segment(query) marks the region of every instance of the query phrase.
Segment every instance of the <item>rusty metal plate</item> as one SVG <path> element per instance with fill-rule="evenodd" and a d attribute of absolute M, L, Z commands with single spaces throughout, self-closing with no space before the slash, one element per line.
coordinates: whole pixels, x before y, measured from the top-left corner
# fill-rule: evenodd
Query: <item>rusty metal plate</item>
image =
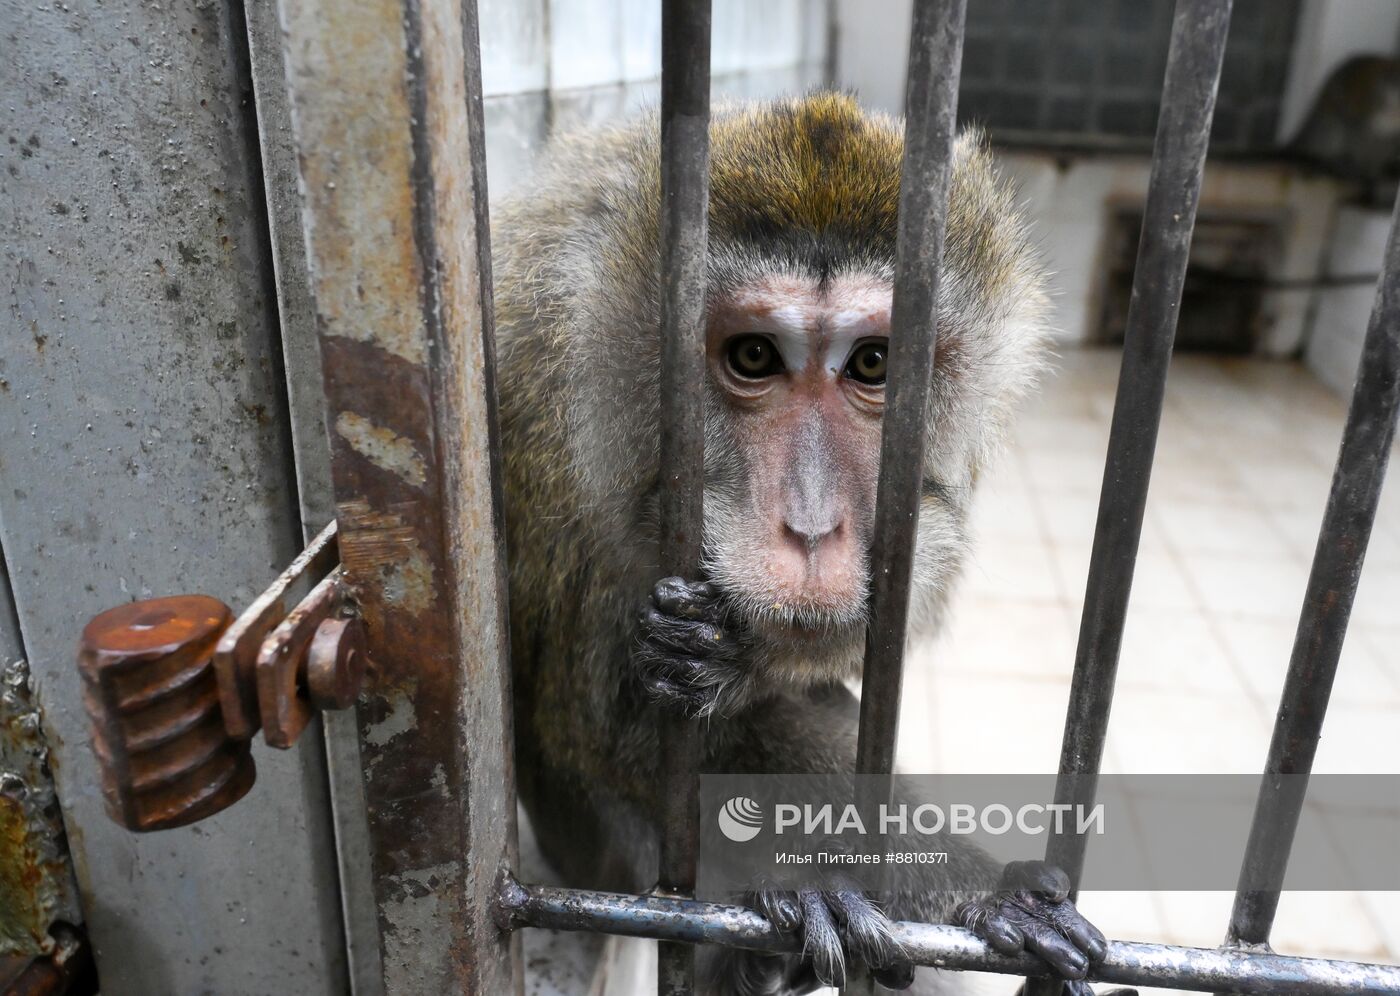
<path fill-rule="evenodd" d="M 305 692 L 305 679 L 307 656 L 318 628 L 343 606 L 345 600 L 338 571 L 322 580 L 304 600 L 279 624 L 262 644 L 255 665 L 257 698 L 266 742 L 271 746 L 284 749 L 290 747 L 309 723 L 313 712 L 311 701 Z"/>
<path fill-rule="evenodd" d="M 262 725 L 255 673 L 256 664 L 264 640 L 287 617 L 286 598 L 297 586 L 308 580 L 319 580 L 335 568 L 339 555 L 336 539 L 337 525 L 333 521 L 322 530 L 265 591 L 228 628 L 219 641 L 213 658 L 225 724 L 230 736 L 239 739 L 250 739 Z"/>

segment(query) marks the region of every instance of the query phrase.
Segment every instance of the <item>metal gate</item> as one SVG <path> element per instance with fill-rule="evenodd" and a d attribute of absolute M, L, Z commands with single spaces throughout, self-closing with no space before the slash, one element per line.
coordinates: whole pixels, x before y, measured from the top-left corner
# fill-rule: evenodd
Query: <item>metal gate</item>
<path fill-rule="evenodd" d="M 324 763 L 314 734 L 297 742 L 303 766 L 327 765 L 339 825 L 298 827 L 318 863 L 316 904 L 349 940 L 351 952 L 297 991 L 395 992 L 518 992 L 523 976 L 514 931 L 533 926 L 661 939 L 660 992 L 691 992 L 695 943 L 792 952 L 796 943 L 751 909 L 694 901 L 698 816 L 695 725 L 679 727 L 664 747 L 667 795 L 658 892 L 640 897 L 544 887 L 517 882 L 502 510 L 493 371 L 492 285 L 475 0 L 280 0 L 280 25 L 270 4 L 249 4 L 249 22 L 215 23 L 217 32 L 248 30 L 260 134 L 226 152 L 242 169 L 246 201 L 218 215 L 214 200 L 176 200 L 176 211 L 215 210 L 219 223 L 246 227 L 236 240 L 269 261 L 261 288 L 219 288 L 226 296 L 275 294 L 281 316 L 314 317 L 320 356 L 306 339 L 288 347 L 290 448 L 295 454 L 305 522 L 334 507 L 340 565 L 353 578 L 375 671 L 357 706 L 358 722 L 327 712 Z M 1178 0 L 1060 763 L 1060 803 L 1090 803 L 1099 769 L 1228 22 L 1231 0 Z M 920 480 L 922 437 L 936 343 L 936 305 L 966 0 L 916 0 L 911 40 L 890 375 L 884 419 L 857 770 L 889 775 L 893 761 Z M 700 424 L 708 156 L 710 2 L 663 0 L 663 569 L 693 576 L 699 556 L 702 443 Z M 1312 764 L 1400 409 L 1400 241 L 1392 231 L 1265 772 L 1306 776 Z M 1238 892 L 1226 946 L 1216 951 L 1114 941 L 1094 980 L 1261 993 L 1400 993 L 1400 968 L 1272 955 L 1267 944 L 1279 888 Z M 1297 778 L 1264 779 L 1240 881 L 1281 883 L 1303 801 Z M 964 929 L 900 922 L 894 935 L 919 965 L 1040 976 L 1038 959 L 997 955 Z M 1077 878 L 1084 864 L 1082 838 L 1056 838 L 1047 857 Z M 248 551 L 248 573 L 290 560 L 289 535 L 270 551 Z M 296 517 L 272 495 L 262 508 L 288 531 Z M 220 370 L 217 344 L 202 344 L 188 360 Z M 204 15 L 151 31 L 211 29 Z M 262 169 L 270 179 L 265 206 L 254 194 Z M 320 462 L 322 424 L 330 441 L 330 466 Z M 1037 977 L 1030 991 L 1053 993 L 1059 984 Z M 252 838 L 275 826 L 220 830 Z M 269 868 L 260 888 L 277 889 L 279 870 Z M 180 242 L 163 255 L 204 252 Z"/>

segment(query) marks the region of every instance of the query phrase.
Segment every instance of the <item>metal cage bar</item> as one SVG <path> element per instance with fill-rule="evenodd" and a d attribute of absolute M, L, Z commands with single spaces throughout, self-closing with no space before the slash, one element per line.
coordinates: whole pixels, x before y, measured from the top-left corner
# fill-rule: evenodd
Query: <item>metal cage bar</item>
<path fill-rule="evenodd" d="M 1232 0 L 1178 0 L 1108 453 L 1057 787 L 1057 802 L 1091 803 L 1099 769 L 1221 65 Z M 906 146 L 902 177 L 890 378 L 884 419 L 857 770 L 868 775 L 890 773 L 895 750 L 909 592 L 923 480 L 922 443 L 935 355 L 938 268 L 942 247 L 966 0 L 917 0 L 911 37 Z M 703 520 L 703 341 L 710 10 L 709 0 L 663 1 L 662 168 L 662 565 L 665 572 L 694 577 L 699 569 Z M 694 988 L 693 945 L 714 944 L 771 952 L 798 951 L 801 943 L 750 908 L 695 901 L 698 731 L 692 723 L 665 741 L 660 894 L 641 896 L 523 885 L 507 874 L 499 879 L 493 915 L 505 931 L 530 926 L 651 938 L 661 941 L 658 990 L 678 996 Z M 1400 994 L 1400 967 L 1282 956 L 1265 952 L 1112 942 L 1092 981 L 1302 996 L 1341 996 L 1355 993 Z M 1400 347 L 1383 326 L 1400 306 L 1392 297 L 1400 249 L 1392 236 L 1387 271 L 1363 361 L 1377 366 L 1358 388 L 1342 457 L 1352 456 L 1363 497 L 1330 512 L 1320 545 L 1333 535 L 1354 536 L 1360 510 L 1368 529 L 1385 463 L 1372 452 L 1383 440 L 1376 413 L 1388 413 L 1387 446 L 1394 428 Z M 1034 956 L 1001 957 L 967 929 L 901 921 L 893 933 L 918 964 L 945 969 L 1027 975 L 1034 993 L 1060 990 Z M 1053 839 L 1048 856 L 1078 879 L 1085 851 L 1078 837 Z"/>
<path fill-rule="evenodd" d="M 902 167 L 888 370 L 875 515 L 870 556 L 871 590 L 862 687 L 856 769 L 858 774 L 888 774 L 892 769 L 897 738 L 910 591 L 920 503 L 927 485 L 923 473 L 927 414 L 934 369 L 939 271 L 943 248 L 956 113 L 966 0 L 921 0 L 915 5 L 909 55 L 906 132 Z"/>
<path fill-rule="evenodd" d="M 1125 331 L 1124 344 L 1063 738 L 1055 802 L 1092 805 L 1097 787 L 1161 415 L 1233 0 L 1179 0 L 1175 9 L 1152 164 Z M 1055 835 L 1047 845 L 1047 860 L 1065 870 L 1076 887 L 1083 870 L 1086 839 L 1077 835 Z M 1028 985 L 1028 996 L 1055 996 L 1062 988 L 1055 982 L 1037 981 Z"/>
<path fill-rule="evenodd" d="M 882 417 L 881 455 L 870 557 L 871 586 L 855 765 L 858 774 L 891 774 L 897 741 L 911 582 L 920 504 L 926 487 L 923 472 L 927 415 L 935 361 L 938 286 L 945 232 L 966 6 L 966 0 L 917 0 L 913 10 L 907 78 L 905 140 L 902 163 L 886 401 Z M 850 996 L 874 993 L 874 981 L 862 974 L 852 978 L 844 991 Z"/>
<path fill-rule="evenodd" d="M 1392 218 L 1376 299 L 1372 310 L 1331 487 L 1308 580 L 1300 618 L 1244 858 L 1227 938 L 1229 943 L 1265 944 L 1269 937 L 1348 624 L 1400 414 L 1400 202 Z M 1245 889 L 1245 883 L 1269 882 L 1269 889 Z"/>
<path fill-rule="evenodd" d="M 511 880 L 503 891 L 501 913 L 506 924 L 667 939 L 692 944 L 715 944 L 776 953 L 801 951 L 801 941 L 777 929 L 761 914 L 742 906 L 534 886 L 522 886 Z M 1234 950 L 1216 950 L 1152 944 L 1111 942 L 1105 959 L 1094 969 L 1093 980 L 1130 985 L 1168 986 L 1203 992 L 1238 987 L 1252 994 L 1287 996 L 1347 996 L 1400 993 L 1400 966 L 1373 965 Z M 967 930 L 950 926 L 896 921 L 891 933 L 917 964 L 948 970 L 1036 976 L 1046 968 L 1036 957 L 1024 953 L 1015 957 L 1000 956 Z"/>
<path fill-rule="evenodd" d="M 342 565 L 365 616 L 375 668 L 358 708 L 385 992 L 520 992 L 519 945 L 497 929 L 490 915 L 498 871 L 517 862 L 499 458 L 493 375 L 492 292 L 475 0 L 376 0 L 281 0 L 282 40 L 300 175 L 307 254 L 321 355 Z"/>
<path fill-rule="evenodd" d="M 661 439 L 661 565 L 663 574 L 697 578 L 701 567 L 703 527 L 705 308 L 708 231 L 711 1 L 707 0 L 669 0 L 662 4 L 661 152 Z M 698 764 L 701 747 L 698 720 L 669 723 L 662 728 L 662 819 L 658 889 L 667 895 L 694 895 L 698 844 Z M 658 949 L 658 989 L 662 996 L 685 996 L 694 990 L 694 951 L 690 945 L 663 942 Z"/>
<path fill-rule="evenodd" d="M 1125 343 L 1115 402 L 1062 747 L 1057 802 L 1091 803 L 1102 757 L 1162 408 L 1228 25 L 1231 0 L 1180 0 L 1175 13 L 1151 174 L 1125 332 Z M 1053 837 L 1048 857 L 1077 880 L 1083 866 L 1084 844 L 1082 837 Z"/>

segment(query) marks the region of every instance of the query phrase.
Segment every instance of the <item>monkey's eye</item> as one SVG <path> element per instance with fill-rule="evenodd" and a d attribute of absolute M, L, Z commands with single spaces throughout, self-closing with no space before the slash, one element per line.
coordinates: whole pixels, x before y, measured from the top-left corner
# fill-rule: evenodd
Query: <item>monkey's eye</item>
<path fill-rule="evenodd" d="M 861 343 L 851 355 L 844 371 L 845 376 L 864 384 L 873 385 L 881 385 L 885 384 L 888 346 L 885 340 Z"/>
<path fill-rule="evenodd" d="M 728 348 L 728 361 L 731 368 L 737 375 L 750 379 L 759 379 L 771 376 L 780 372 L 784 369 L 781 357 L 775 346 L 768 338 L 758 335 L 744 335 L 732 340 Z"/>

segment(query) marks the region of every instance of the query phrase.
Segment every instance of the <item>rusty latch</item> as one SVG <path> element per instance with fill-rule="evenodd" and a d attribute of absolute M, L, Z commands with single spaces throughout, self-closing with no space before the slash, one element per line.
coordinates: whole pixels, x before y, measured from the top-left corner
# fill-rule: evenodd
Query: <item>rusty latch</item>
<path fill-rule="evenodd" d="M 260 727 L 269 746 L 291 748 L 316 710 L 348 708 L 358 695 L 367 662 L 364 628 L 337 567 L 336 526 L 332 522 L 235 621 L 228 606 L 208 596 L 190 595 L 145 600 L 110 609 L 91 620 L 83 631 L 79 662 L 109 816 L 131 831 L 148 831 L 186 825 L 229 807 L 249 791 L 256 776 L 249 743 Z M 289 613 L 285 607 L 289 593 L 315 581 L 315 586 Z"/>

